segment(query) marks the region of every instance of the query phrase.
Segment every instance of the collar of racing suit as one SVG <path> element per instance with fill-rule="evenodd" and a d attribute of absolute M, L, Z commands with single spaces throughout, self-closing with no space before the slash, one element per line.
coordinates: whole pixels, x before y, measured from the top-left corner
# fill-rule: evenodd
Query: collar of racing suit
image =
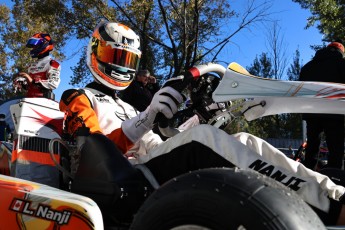
<path fill-rule="evenodd" d="M 88 88 L 94 89 L 103 93 L 106 95 L 110 96 L 115 99 L 117 99 L 117 97 L 115 92 L 116 91 L 112 89 L 105 86 L 94 81 L 95 82 L 92 82 L 86 85 L 87 89 Z"/>

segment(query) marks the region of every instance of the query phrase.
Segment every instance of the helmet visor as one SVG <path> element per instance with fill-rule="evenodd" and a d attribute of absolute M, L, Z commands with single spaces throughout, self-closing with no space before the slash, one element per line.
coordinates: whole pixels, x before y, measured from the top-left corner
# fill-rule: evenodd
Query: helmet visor
<path fill-rule="evenodd" d="M 30 38 L 27 42 L 26 47 L 30 48 L 34 48 L 34 47 L 42 45 L 44 42 L 44 40 L 40 38 Z"/>
<path fill-rule="evenodd" d="M 133 70 L 137 70 L 140 61 L 141 53 L 138 49 L 134 52 L 127 49 L 121 47 L 117 48 L 118 47 L 115 48 L 116 45 L 119 46 L 118 44 L 111 42 L 106 42 L 106 44 L 103 43 L 105 42 L 99 41 L 97 45 L 97 47 L 95 47 L 94 53 L 96 54 L 97 60 L 109 64 L 127 68 Z"/>

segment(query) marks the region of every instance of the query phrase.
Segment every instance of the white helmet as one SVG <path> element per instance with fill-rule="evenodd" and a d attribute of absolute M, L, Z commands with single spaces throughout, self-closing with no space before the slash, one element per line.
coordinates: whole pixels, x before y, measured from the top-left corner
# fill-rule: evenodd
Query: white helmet
<path fill-rule="evenodd" d="M 88 46 L 87 53 L 87 64 L 95 80 L 108 87 L 115 90 L 124 90 L 133 80 L 141 58 L 140 43 L 140 38 L 133 30 L 123 24 L 105 21 L 103 21 L 98 24 L 93 33 Z"/>

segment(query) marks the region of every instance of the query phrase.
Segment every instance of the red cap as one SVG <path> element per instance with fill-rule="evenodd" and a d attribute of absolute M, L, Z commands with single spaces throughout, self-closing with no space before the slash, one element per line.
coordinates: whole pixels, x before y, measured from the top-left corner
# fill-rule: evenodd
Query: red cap
<path fill-rule="evenodd" d="M 343 45 L 341 43 L 337 42 L 333 42 L 331 43 L 326 47 L 333 47 L 337 48 L 343 52 L 343 54 L 345 50 Z"/>

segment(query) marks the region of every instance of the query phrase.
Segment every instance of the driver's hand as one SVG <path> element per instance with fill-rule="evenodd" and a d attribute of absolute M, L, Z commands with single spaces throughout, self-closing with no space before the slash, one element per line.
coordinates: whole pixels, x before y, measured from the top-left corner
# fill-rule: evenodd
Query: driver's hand
<path fill-rule="evenodd" d="M 23 77 L 16 77 L 13 82 L 13 86 L 15 90 L 15 92 L 21 92 L 24 87 L 25 90 L 25 86 L 26 87 L 28 83 L 27 84 L 27 79 Z"/>
<path fill-rule="evenodd" d="M 178 106 L 183 100 L 183 96 L 177 91 L 171 87 L 167 86 L 159 90 L 154 96 L 150 104 L 145 111 L 141 112 L 137 116 L 122 122 L 121 127 L 125 135 L 134 143 L 138 141 L 146 133 L 153 128 L 154 123 L 157 115 L 161 113 L 166 117 L 170 119 L 178 110 Z"/>
<path fill-rule="evenodd" d="M 178 105 L 183 102 L 183 96 L 177 91 L 171 87 L 165 87 L 161 89 L 154 95 L 154 96 L 149 107 L 147 109 L 151 117 L 154 114 L 155 117 L 158 113 L 162 113 L 165 117 L 169 119 L 173 117 L 173 116 L 178 110 Z"/>
<path fill-rule="evenodd" d="M 25 78 L 27 81 L 31 83 L 33 80 L 30 76 L 30 75 L 24 72 L 21 72 L 17 75 L 19 75 L 19 77 Z"/>
<path fill-rule="evenodd" d="M 156 78 L 153 76 L 149 76 L 148 79 L 148 83 L 152 84 L 156 84 Z"/>

